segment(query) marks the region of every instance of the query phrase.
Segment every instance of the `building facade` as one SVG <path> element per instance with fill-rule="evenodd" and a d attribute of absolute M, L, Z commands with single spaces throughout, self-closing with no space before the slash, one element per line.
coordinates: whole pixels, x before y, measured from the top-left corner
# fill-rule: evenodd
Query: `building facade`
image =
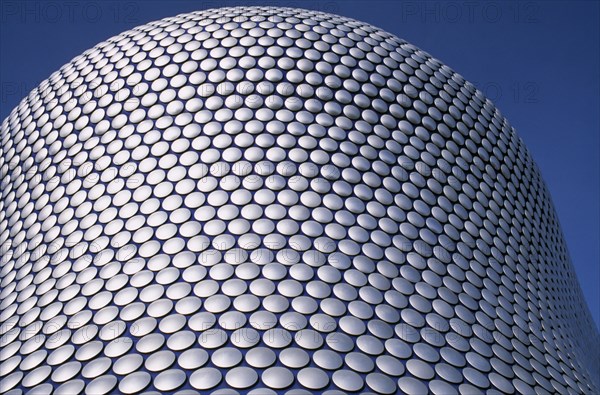
<path fill-rule="evenodd" d="M 195 12 L 153 22 L 115 36 L 78 56 L 35 88 L 2 123 L 0 137 L 0 343 L 0 390 L 4 393 L 250 393 L 257 394 L 366 393 L 389 394 L 598 393 L 598 334 L 583 299 L 548 191 L 529 152 L 505 118 L 472 84 L 425 52 L 373 26 L 336 15 L 291 8 L 241 7 Z"/>

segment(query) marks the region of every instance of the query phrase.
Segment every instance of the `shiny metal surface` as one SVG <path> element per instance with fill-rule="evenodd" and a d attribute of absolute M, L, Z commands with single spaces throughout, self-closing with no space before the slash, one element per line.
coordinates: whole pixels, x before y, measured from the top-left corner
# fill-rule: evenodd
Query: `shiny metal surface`
<path fill-rule="evenodd" d="M 238 7 L 201 11 L 156 21 L 118 35 L 76 57 L 33 90 L 2 124 L 0 138 L 0 346 L 0 390 L 4 393 L 213 393 L 298 394 L 311 393 L 445 394 L 469 393 L 598 393 L 598 335 L 581 295 L 548 191 L 530 154 L 504 117 L 472 84 L 425 52 L 373 26 L 336 15 L 298 9 L 270 7 Z"/>

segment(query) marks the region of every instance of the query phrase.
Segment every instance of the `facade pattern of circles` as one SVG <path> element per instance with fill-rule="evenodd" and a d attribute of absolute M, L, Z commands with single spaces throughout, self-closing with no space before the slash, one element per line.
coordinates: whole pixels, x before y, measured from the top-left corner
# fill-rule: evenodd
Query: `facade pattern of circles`
<path fill-rule="evenodd" d="M 109 39 L 72 60 L 30 93 L 2 124 L 0 139 L 0 241 L 3 247 L 0 274 L 1 391 L 7 393 L 241 393 L 264 394 L 361 393 L 392 394 L 597 393 L 598 334 L 582 297 L 547 189 L 527 149 L 497 109 L 472 84 L 428 54 L 394 36 L 365 23 L 330 14 L 291 8 L 244 7 L 216 9 L 176 16 L 142 26 Z"/>

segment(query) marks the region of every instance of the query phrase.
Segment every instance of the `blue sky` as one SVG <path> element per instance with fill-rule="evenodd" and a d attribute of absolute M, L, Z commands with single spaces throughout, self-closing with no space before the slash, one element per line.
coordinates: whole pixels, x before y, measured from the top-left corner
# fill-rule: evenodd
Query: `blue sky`
<path fill-rule="evenodd" d="M 252 4 L 300 7 L 336 13 L 371 23 L 399 36 L 433 55 L 460 73 L 490 97 L 523 138 L 538 164 L 551 193 L 583 291 L 597 326 L 600 322 L 600 233 L 599 218 L 600 80 L 599 76 L 600 6 L 596 1 L 362 1 L 266 1 Z M 31 1 L 1 0 L 0 5 L 0 119 L 4 119 L 23 96 L 54 71 L 78 54 L 111 36 L 143 23 L 184 12 L 243 3 L 218 1 Z"/>

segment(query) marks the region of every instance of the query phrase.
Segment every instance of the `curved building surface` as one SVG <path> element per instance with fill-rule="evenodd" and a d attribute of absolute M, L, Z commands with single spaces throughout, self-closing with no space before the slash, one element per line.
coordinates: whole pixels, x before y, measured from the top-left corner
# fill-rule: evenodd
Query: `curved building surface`
<path fill-rule="evenodd" d="M 533 159 L 504 117 L 472 84 L 425 52 L 373 26 L 340 16 L 298 9 L 249 7 L 201 11 L 153 22 L 111 38 L 72 60 L 33 90 L 2 124 L 0 137 L 1 347 L 0 389 L 4 393 L 204 393 L 303 394 L 318 393 L 495 394 L 598 393 L 598 334 L 582 297 L 548 192 Z"/>

